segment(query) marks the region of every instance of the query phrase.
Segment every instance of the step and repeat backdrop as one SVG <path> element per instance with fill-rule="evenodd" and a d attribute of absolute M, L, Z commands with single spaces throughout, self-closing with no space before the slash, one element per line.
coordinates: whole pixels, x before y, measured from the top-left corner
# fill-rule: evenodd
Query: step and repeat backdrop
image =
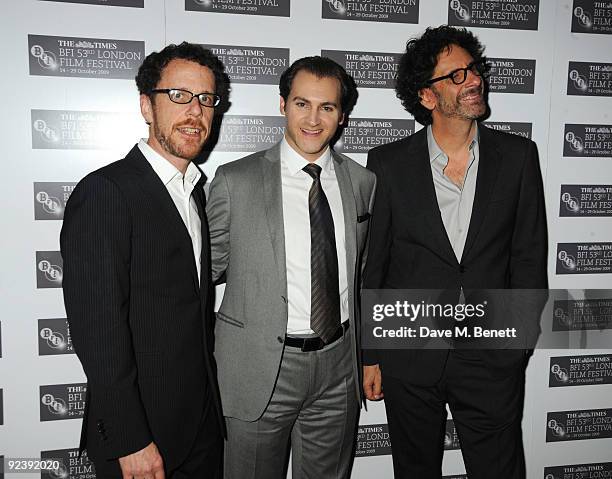
<path fill-rule="evenodd" d="M 0 22 L 3 67 L 0 82 L 4 112 L 0 119 L 3 151 L 1 183 L 7 203 L 2 209 L 3 234 L 0 316 L 0 455 L 6 458 L 63 458 L 63 467 L 42 477 L 83 479 L 96 477 L 93 465 L 77 451 L 87 383 L 72 347 L 62 299 L 62 262 L 58 241 L 64 206 L 78 180 L 92 170 L 122 157 L 148 131 L 140 115 L 134 76 L 146 54 L 182 40 L 204 44 L 222 58 L 232 82 L 231 107 L 223 119 L 217 141 L 202 169 L 211 179 L 219 165 L 274 144 L 284 135 L 285 122 L 279 112 L 278 81 L 284 69 L 301 56 L 320 54 L 337 60 L 353 75 L 359 87 L 359 101 L 336 148 L 364 165 L 369 148 L 407 136 L 422 127 L 403 110 L 393 91 L 399 57 L 408 39 L 428 27 L 446 23 L 472 29 L 485 45 L 492 67 L 488 127 L 531 138 L 538 144 L 546 191 L 549 232 L 549 274 L 551 286 L 579 292 L 552 302 L 541 325 L 548 332 L 566 335 L 567 349 L 536 350 L 528 369 L 523 427 L 529 479 L 609 478 L 612 472 L 612 299 L 612 234 L 612 2 L 585 0 L 4 0 Z M 389 437 L 383 403 L 373 403 L 361 414 L 353 478 L 392 477 Z M 445 438 L 443 471 L 446 479 L 466 478 L 457 435 L 450 414 Z M 40 477 L 41 473 L 13 475 L 6 473 L 3 477 Z"/>

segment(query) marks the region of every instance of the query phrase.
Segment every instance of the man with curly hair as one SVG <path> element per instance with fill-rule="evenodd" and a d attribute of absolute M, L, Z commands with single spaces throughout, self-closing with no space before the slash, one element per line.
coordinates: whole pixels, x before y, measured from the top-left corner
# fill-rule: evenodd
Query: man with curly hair
<path fill-rule="evenodd" d="M 411 136 L 369 151 L 367 167 L 376 173 L 378 185 L 372 219 L 368 259 L 364 274 L 365 289 L 430 289 L 453 291 L 462 302 L 465 290 L 490 289 L 543 289 L 547 287 L 547 235 L 543 189 L 536 144 L 528 139 L 491 130 L 478 123 L 487 115 L 486 90 L 486 61 L 483 47 L 472 33 L 464 29 L 443 26 L 427 29 L 421 37 L 409 41 L 400 63 L 396 91 L 403 105 L 424 128 Z M 451 409 L 469 479 L 517 479 L 526 477 L 521 429 L 524 376 L 528 355 L 527 350 L 364 350 L 364 391 L 369 400 L 381 399 L 384 393 L 396 478 L 440 479 L 447 406 Z"/>
<path fill-rule="evenodd" d="M 149 137 L 136 144 L 124 158 L 91 173 L 78 183 L 67 204 L 61 236 L 61 248 L 64 264 L 63 291 L 72 340 L 88 380 L 81 444 L 95 464 L 97 477 L 108 479 L 219 478 L 222 472 L 223 426 L 213 349 L 212 287 L 208 233 L 203 186 L 206 178 L 194 162 L 208 139 L 216 106 L 227 96 L 228 84 L 223 65 L 215 55 L 200 46 L 184 42 L 147 55 L 136 76 L 142 116 L 149 127 Z"/>

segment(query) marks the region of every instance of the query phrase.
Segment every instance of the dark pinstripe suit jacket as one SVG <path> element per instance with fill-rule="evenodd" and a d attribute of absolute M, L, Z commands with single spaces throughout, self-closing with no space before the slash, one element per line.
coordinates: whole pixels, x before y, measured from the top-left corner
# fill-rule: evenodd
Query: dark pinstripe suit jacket
<path fill-rule="evenodd" d="M 189 234 L 167 190 L 138 148 L 134 147 L 125 158 L 89 174 L 75 188 L 66 207 L 61 235 L 61 248 L 64 264 L 63 290 L 66 310 L 74 346 L 88 379 L 87 407 L 81 443 L 94 460 L 112 459 L 132 453 L 155 441 L 169 469 L 183 461 L 194 440 L 206 400 L 212 400 L 222 423 L 213 352 L 213 324 L 208 231 L 204 210 L 203 177 L 194 194 L 202 220 L 202 274 L 199 283 Z"/>

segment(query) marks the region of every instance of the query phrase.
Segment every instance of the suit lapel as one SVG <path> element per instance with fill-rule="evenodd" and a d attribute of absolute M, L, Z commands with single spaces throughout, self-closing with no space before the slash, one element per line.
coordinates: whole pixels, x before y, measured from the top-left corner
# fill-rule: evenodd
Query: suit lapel
<path fill-rule="evenodd" d="M 425 222 L 430 230 L 432 242 L 432 250 L 438 252 L 450 263 L 458 263 L 442 219 L 435 189 L 426 134 L 427 128 L 423 128 L 415 136 L 406 153 L 406 159 L 407 165 L 415 165 L 406 172 L 413 192 L 409 190 L 405 193 L 412 195 L 416 202 L 416 210 L 425 212 Z"/>
<path fill-rule="evenodd" d="M 262 164 L 262 168 L 258 169 L 261 173 L 261 180 L 263 187 L 264 203 L 266 207 L 266 216 L 277 268 L 279 280 L 285 295 L 287 286 L 285 242 L 284 233 L 283 208 L 282 201 L 281 167 L 280 160 L 280 143 L 264 152 L 264 156 L 259 159 Z"/>
<path fill-rule="evenodd" d="M 154 210 L 164 217 L 167 223 L 166 234 L 174 233 L 179 236 L 181 241 L 186 242 L 190 247 L 186 250 L 191 252 L 191 272 L 196 290 L 200 289 L 195 262 L 193 258 L 193 247 L 191 238 L 183 221 L 167 189 L 137 146 L 135 146 L 125 158 L 140 172 L 137 177 L 144 193 L 151 199 L 151 203 Z"/>
<path fill-rule="evenodd" d="M 475 194 L 470 222 L 467 236 L 462 258 L 466 258 L 476 238 L 488 208 L 490 196 L 494 188 L 498 173 L 500 153 L 487 128 L 479 125 L 479 156 L 478 169 Z"/>
<path fill-rule="evenodd" d="M 332 151 L 332 157 L 341 197 L 344 220 L 345 238 L 345 248 L 347 272 L 347 278 L 354 278 L 355 269 L 356 247 L 356 232 L 357 214 L 355 194 L 346 162 L 338 155 Z"/>

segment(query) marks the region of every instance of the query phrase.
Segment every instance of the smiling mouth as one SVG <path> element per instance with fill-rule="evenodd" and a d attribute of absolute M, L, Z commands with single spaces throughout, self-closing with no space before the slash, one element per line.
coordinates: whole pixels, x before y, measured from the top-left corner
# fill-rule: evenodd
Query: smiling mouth
<path fill-rule="evenodd" d="M 301 128 L 301 132 L 306 136 L 314 137 L 322 133 L 323 131 L 322 129 L 312 130 L 308 130 Z"/>
<path fill-rule="evenodd" d="M 201 128 L 191 127 L 180 127 L 182 128 L 177 128 L 178 131 L 183 134 L 189 136 L 198 136 L 201 134 L 202 130 Z"/>

